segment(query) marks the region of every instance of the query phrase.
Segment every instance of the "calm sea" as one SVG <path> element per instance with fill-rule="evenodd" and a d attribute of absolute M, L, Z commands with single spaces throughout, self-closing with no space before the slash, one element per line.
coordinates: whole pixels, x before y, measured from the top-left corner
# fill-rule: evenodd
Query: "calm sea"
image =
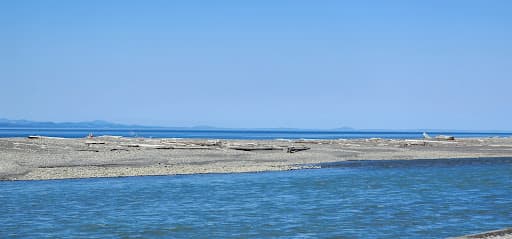
<path fill-rule="evenodd" d="M 0 238 L 394 238 L 443 238 L 512 226 L 512 159 L 491 159 L 354 162 L 327 165 L 321 169 L 260 173 L 191 175 L 185 176 L 165 176 L 37 181 L 0 181 Z"/>
<path fill-rule="evenodd" d="M 94 135 L 113 135 L 129 137 L 166 138 L 193 138 L 238 139 L 333 139 L 346 138 L 344 139 L 363 138 L 393 138 L 397 139 L 404 138 L 423 138 L 422 132 L 388 131 L 390 132 L 382 131 L 375 132 L 367 131 L 312 131 L 298 130 L 294 131 L 290 130 L 177 130 L 155 129 L 135 129 L 131 130 L 123 129 L 22 129 L 0 128 L 0 137 L 26 137 L 30 135 L 36 135 L 57 137 L 80 138 L 87 136 L 90 132 Z M 433 136 L 441 134 L 454 136 L 458 138 L 469 137 L 511 137 L 512 133 L 471 132 L 428 132 Z"/>

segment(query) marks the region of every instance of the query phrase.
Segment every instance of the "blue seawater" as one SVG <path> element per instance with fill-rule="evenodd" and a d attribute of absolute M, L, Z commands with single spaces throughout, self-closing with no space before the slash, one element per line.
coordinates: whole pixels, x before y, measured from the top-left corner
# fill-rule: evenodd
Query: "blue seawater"
<path fill-rule="evenodd" d="M 103 135 L 112 135 L 128 137 L 165 138 L 196 138 L 219 139 L 322 139 L 336 139 L 343 138 L 347 139 L 362 138 L 391 138 L 395 139 L 416 138 L 423 138 L 423 132 L 415 131 L 325 131 L 303 130 L 203 130 L 185 130 L 163 129 L 44 129 L 28 128 L 24 129 L 12 128 L 0 128 L 0 138 L 5 137 L 26 137 L 30 135 L 36 135 L 56 137 L 75 138 L 81 138 L 85 137 L 91 133 L 96 136 Z M 442 134 L 454 136 L 458 138 L 475 137 L 512 137 L 512 133 L 480 132 L 428 132 L 433 136 Z"/>
<path fill-rule="evenodd" d="M 442 238 L 512 226 L 512 158 L 489 158 L 484 159 L 396 161 L 354 162 L 326 165 L 321 169 L 258 173 L 190 175 L 34 181 L 0 181 L 0 238 L 395 238 Z"/>

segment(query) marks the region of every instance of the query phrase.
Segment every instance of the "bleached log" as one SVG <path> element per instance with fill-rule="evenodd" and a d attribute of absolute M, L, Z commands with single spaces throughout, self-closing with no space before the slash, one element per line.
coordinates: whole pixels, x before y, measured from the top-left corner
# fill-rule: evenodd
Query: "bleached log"
<path fill-rule="evenodd" d="M 435 137 L 435 139 L 442 140 L 455 140 L 455 137 L 453 136 L 443 135 L 439 135 Z"/>

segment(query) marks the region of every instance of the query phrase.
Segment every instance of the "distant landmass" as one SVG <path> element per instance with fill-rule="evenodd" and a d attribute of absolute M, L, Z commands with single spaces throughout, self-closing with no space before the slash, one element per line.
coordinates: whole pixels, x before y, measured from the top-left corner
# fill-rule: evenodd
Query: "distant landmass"
<path fill-rule="evenodd" d="M 106 121 L 99 120 L 82 122 L 44 122 L 24 120 L 18 120 L 0 119 L 0 128 L 113 128 L 117 129 L 130 128 L 161 128 L 159 127 L 155 127 L 136 125 L 129 125 L 114 123 Z"/>
<path fill-rule="evenodd" d="M 0 118 L 0 128 L 23 128 L 62 129 L 155 129 L 178 130 L 236 130 L 259 131 L 317 131 L 340 132 L 350 132 L 354 131 L 361 132 L 455 132 L 478 132 L 501 133 L 508 133 L 511 131 L 497 130 L 471 130 L 449 129 L 357 129 L 345 126 L 336 128 L 326 129 L 316 129 L 294 128 L 279 127 L 273 128 L 226 128 L 203 125 L 199 126 L 182 127 L 160 126 L 135 125 L 115 123 L 102 120 L 87 121 L 81 122 L 61 122 L 21 120 L 13 120 L 2 118 Z"/>
<path fill-rule="evenodd" d="M 122 124 L 99 120 L 80 122 L 55 122 L 47 121 L 15 120 L 0 118 L 0 128 L 38 128 L 59 129 L 57 128 L 66 129 L 157 129 L 180 130 L 248 130 L 271 131 L 317 131 L 320 129 L 309 129 L 287 128 L 283 127 L 277 128 L 223 128 L 204 125 L 197 126 L 183 127 L 161 126 L 134 125 Z M 357 130 L 349 127 L 339 127 L 341 128 L 329 129 L 325 129 L 320 131 L 354 131 Z"/>

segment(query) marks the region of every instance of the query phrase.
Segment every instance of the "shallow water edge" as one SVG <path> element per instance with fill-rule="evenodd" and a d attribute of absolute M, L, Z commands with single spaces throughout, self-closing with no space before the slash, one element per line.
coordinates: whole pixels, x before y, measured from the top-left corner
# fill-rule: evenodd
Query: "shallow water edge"
<path fill-rule="evenodd" d="M 512 157 L 484 157 L 482 158 L 450 158 L 428 159 L 417 159 L 365 160 L 351 160 L 309 164 L 300 164 L 287 169 L 275 169 L 255 171 L 225 172 L 186 173 L 166 174 L 142 175 L 110 176 L 77 177 L 63 178 L 35 179 L 0 179 L 0 181 L 56 181 L 82 180 L 87 179 L 111 179 L 134 178 L 139 177 L 143 178 L 150 177 L 171 177 L 175 176 L 179 177 L 183 176 L 204 175 L 212 175 L 253 174 L 278 172 L 291 171 L 301 171 L 334 168 L 344 168 L 348 169 L 353 168 L 369 168 L 376 169 L 383 168 L 418 167 L 462 166 L 467 165 L 503 164 L 508 164 L 512 163 Z"/>

